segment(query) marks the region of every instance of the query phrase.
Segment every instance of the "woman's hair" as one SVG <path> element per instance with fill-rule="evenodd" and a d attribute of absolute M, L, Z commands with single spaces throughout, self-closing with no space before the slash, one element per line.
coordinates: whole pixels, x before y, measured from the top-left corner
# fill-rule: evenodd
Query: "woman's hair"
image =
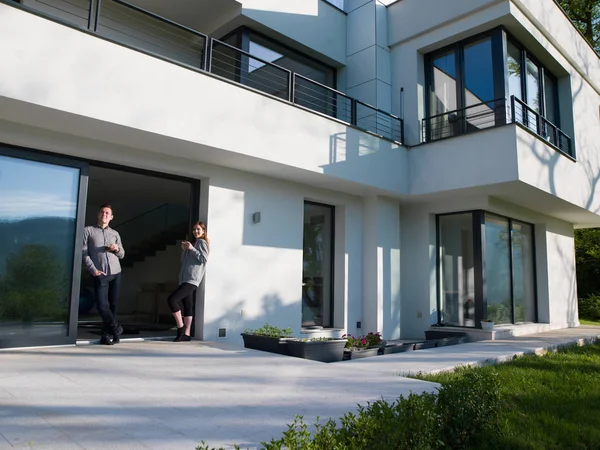
<path fill-rule="evenodd" d="M 193 230 L 196 226 L 200 226 L 204 233 L 200 239 L 201 239 L 205 240 L 208 245 L 210 242 L 209 238 L 208 240 L 206 225 L 203 223 L 205 222 L 199 221 L 201 222 L 197 222 L 192 225 L 191 230 Z M 193 237 L 193 232 L 192 235 Z"/>

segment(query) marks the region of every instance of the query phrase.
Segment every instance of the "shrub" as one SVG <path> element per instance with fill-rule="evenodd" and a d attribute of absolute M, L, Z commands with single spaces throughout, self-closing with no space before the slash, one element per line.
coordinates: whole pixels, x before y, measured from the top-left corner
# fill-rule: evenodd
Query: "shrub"
<path fill-rule="evenodd" d="M 269 325 L 267 322 L 265 325 L 259 328 L 255 329 L 246 329 L 244 333 L 248 334 L 272 337 L 278 338 L 282 338 L 291 337 L 292 331 L 290 327 L 284 329 Z"/>
<path fill-rule="evenodd" d="M 488 442 L 496 436 L 500 427 L 501 397 L 497 372 L 486 373 L 464 369 L 460 369 L 465 371 L 463 376 L 454 378 L 439 389 L 437 401 L 438 412 L 440 421 L 439 440 L 444 443 L 444 448 L 454 448 L 458 449 L 473 445 L 479 438 Z"/>
<path fill-rule="evenodd" d="M 301 416 L 297 416 L 280 438 L 261 443 L 265 450 L 293 449 L 298 450 L 332 450 L 409 449 L 413 450 L 477 448 L 480 443 L 493 444 L 501 435 L 500 419 L 501 405 L 499 384 L 496 373 L 467 371 L 464 375 L 439 388 L 437 394 L 425 393 L 419 395 L 411 394 L 407 397 L 402 396 L 391 404 L 383 400 L 358 407 L 357 413 L 347 413 L 339 421 L 339 425 L 331 419 L 324 424 L 315 423 L 313 434 Z"/>
<path fill-rule="evenodd" d="M 596 294 L 592 294 L 586 297 L 578 299 L 579 318 L 592 321 L 600 321 L 600 295 Z"/>

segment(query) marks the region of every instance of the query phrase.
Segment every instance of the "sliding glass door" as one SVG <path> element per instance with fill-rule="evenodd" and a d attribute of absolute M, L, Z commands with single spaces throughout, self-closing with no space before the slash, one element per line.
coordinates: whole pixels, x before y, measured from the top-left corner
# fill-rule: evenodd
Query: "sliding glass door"
<path fill-rule="evenodd" d="M 438 287 L 440 323 L 456 326 L 477 327 L 482 319 L 489 319 L 498 324 L 537 322 L 535 278 L 534 226 L 513 219 L 481 211 L 474 211 L 438 216 Z"/>
<path fill-rule="evenodd" d="M 73 164 L 61 159 L 43 156 L 7 147 L 0 146 L 0 348 L 7 347 L 75 343 L 78 277 L 81 255 L 80 247 L 81 238 L 78 224 L 80 200 L 85 190 L 85 165 Z"/>

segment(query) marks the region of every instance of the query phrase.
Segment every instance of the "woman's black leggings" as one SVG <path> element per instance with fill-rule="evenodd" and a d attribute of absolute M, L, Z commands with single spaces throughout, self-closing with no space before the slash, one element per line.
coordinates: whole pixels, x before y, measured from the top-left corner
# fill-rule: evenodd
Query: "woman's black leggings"
<path fill-rule="evenodd" d="M 172 294 L 170 294 L 167 300 L 170 308 L 173 313 L 183 310 L 183 316 L 188 317 L 193 316 L 194 294 L 197 286 L 187 283 L 181 283 L 178 287 Z"/>

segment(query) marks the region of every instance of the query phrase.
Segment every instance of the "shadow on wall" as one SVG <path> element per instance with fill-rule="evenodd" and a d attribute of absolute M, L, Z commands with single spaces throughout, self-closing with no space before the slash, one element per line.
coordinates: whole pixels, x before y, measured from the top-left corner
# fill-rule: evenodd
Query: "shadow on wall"
<path fill-rule="evenodd" d="M 567 323 L 571 325 L 578 321 L 577 287 L 574 248 L 570 247 L 567 252 L 564 245 L 555 239 L 553 243 L 554 251 L 553 253 L 557 255 L 560 262 L 560 267 L 554 270 L 563 274 L 568 279 L 569 285 L 566 289 L 560 286 L 559 295 L 554 294 L 554 299 L 557 303 L 561 301 L 561 295 L 568 292 L 567 296 L 566 313 Z M 555 234 L 562 238 L 574 239 L 572 235 L 562 233 L 559 229 L 552 229 L 549 227 L 547 231 Z M 550 321 L 552 324 L 552 316 L 553 310 L 551 302 L 550 307 Z M 559 315 L 564 317 L 563 311 L 557 311 Z"/>
<path fill-rule="evenodd" d="M 257 311 L 254 300 L 239 300 L 232 305 L 227 312 L 213 320 L 205 322 L 203 340 L 221 341 L 236 345 L 243 346 L 241 334 L 244 330 L 262 327 L 265 323 L 281 328 L 291 327 L 295 337 L 299 337 L 300 328 L 301 306 L 300 298 L 292 303 L 284 304 L 278 294 L 267 294 L 260 299 L 260 309 L 250 316 L 242 315 L 241 311 L 252 308 L 252 311 Z M 226 329 L 226 338 L 219 338 L 219 329 Z"/>
<path fill-rule="evenodd" d="M 329 164 L 322 167 L 324 174 L 330 175 L 349 180 L 358 180 L 377 185 L 377 179 L 382 176 L 381 169 L 395 165 L 400 165 L 402 148 L 398 145 L 361 131 L 348 127 L 346 132 L 333 134 L 330 138 L 330 147 Z M 370 165 L 374 169 L 372 182 L 365 180 L 365 174 L 369 174 Z M 399 173 L 395 172 L 393 176 L 397 179 Z M 398 167 L 398 172 L 402 171 L 403 167 Z M 400 178 L 406 180 L 404 173 Z"/>
<path fill-rule="evenodd" d="M 597 139 L 592 131 L 594 128 L 589 129 L 583 125 L 579 125 L 579 129 L 585 131 L 576 133 L 575 124 L 585 124 L 596 119 L 597 109 L 595 102 L 590 102 L 589 92 L 596 94 L 592 88 L 588 88 L 589 93 L 584 92 L 587 83 L 579 76 L 573 77 L 565 76 L 559 80 L 561 104 L 572 108 L 575 116 L 570 118 L 567 109 L 562 108 L 561 115 L 564 130 L 571 136 L 576 156 L 578 149 L 586 149 L 584 159 L 578 158 L 577 164 L 583 168 L 588 186 L 588 192 L 584 200 L 585 208 L 597 214 L 600 212 L 600 203 L 596 207 L 596 194 L 600 178 L 600 150 Z M 532 151 L 534 155 L 547 169 L 545 173 L 540 173 L 540 177 L 547 177 L 550 194 L 559 195 L 559 189 L 564 192 L 572 188 L 567 181 L 557 185 L 556 172 L 557 165 L 563 156 L 557 151 L 549 153 L 539 151 L 534 147 Z M 586 62 L 582 68 L 585 73 L 590 73 L 589 58 L 584 54 L 590 51 L 588 44 L 581 40 L 578 50 L 577 60 Z M 544 11 L 546 17 L 541 18 L 542 23 L 551 23 L 549 16 L 552 12 L 552 7 Z"/>

